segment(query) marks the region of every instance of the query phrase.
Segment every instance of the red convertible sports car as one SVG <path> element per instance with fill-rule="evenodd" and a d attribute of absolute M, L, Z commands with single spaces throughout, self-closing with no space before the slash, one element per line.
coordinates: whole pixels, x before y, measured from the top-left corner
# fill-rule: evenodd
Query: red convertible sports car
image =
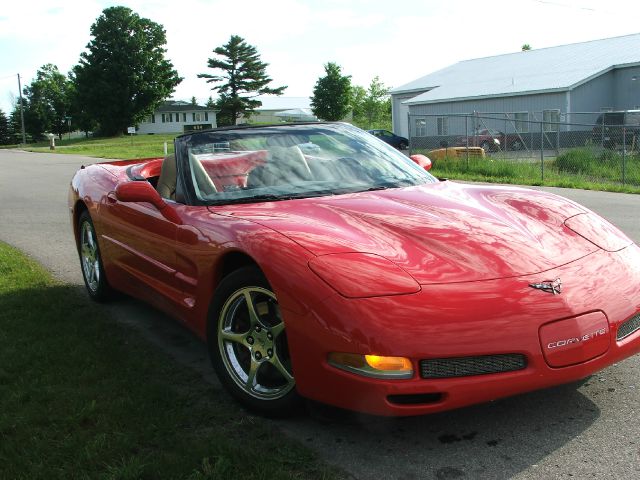
<path fill-rule="evenodd" d="M 461 184 L 437 179 L 428 172 L 430 161 L 421 155 L 410 159 L 375 137 L 346 124 L 317 123 L 223 128 L 177 136 L 174 156 L 102 163 L 80 169 L 73 178 L 69 194 L 71 219 L 88 294 L 95 300 L 104 301 L 116 289 L 150 303 L 178 319 L 207 342 L 213 365 L 225 388 L 245 406 L 267 414 L 286 414 L 303 398 L 358 411 L 384 415 L 415 415 L 441 411 L 578 380 L 640 351 L 640 248 L 613 226 L 581 205 L 548 193 L 512 187 Z"/>

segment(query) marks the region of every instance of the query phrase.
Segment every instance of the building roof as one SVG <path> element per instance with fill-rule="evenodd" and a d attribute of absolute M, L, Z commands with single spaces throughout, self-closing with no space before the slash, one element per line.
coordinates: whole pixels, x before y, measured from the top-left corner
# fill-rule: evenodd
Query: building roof
<path fill-rule="evenodd" d="M 262 106 L 257 109 L 258 111 L 271 110 L 289 110 L 298 108 L 305 109 L 311 108 L 311 101 L 309 97 L 288 97 L 269 95 L 265 95 L 254 98 L 262 102 Z"/>
<path fill-rule="evenodd" d="M 460 62 L 391 90 L 392 94 L 426 91 L 402 103 L 408 104 L 433 103 L 482 97 L 504 96 L 569 90 L 616 67 L 640 64 L 640 33 L 624 36 L 475 59 Z"/>
<path fill-rule="evenodd" d="M 200 111 L 207 110 L 212 111 L 215 109 L 202 106 L 198 105 L 194 105 L 189 102 L 179 101 L 173 101 L 169 100 L 164 102 L 157 107 L 154 111 L 158 113 L 167 112 L 177 112 Z"/>

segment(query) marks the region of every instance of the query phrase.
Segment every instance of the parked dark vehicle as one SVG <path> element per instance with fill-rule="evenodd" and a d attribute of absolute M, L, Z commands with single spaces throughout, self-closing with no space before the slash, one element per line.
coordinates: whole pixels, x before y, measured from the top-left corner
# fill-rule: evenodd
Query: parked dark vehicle
<path fill-rule="evenodd" d="M 601 145 L 605 148 L 615 149 L 624 144 L 634 149 L 638 148 L 640 140 L 640 110 L 629 110 L 625 111 L 605 112 L 597 117 L 596 124 L 593 129 L 592 138 L 594 144 Z"/>
<path fill-rule="evenodd" d="M 380 129 L 376 129 L 372 130 L 368 130 L 368 132 L 392 146 L 400 150 L 408 149 L 409 142 L 407 138 L 396 135 L 393 133 L 386 130 Z"/>

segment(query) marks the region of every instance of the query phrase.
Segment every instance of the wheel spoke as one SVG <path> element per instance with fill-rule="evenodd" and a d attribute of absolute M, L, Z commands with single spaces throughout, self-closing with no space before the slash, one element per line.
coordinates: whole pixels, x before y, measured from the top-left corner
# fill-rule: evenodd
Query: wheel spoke
<path fill-rule="evenodd" d="M 246 346 L 246 333 L 237 333 L 227 330 L 223 330 L 220 334 L 223 339 L 230 342 L 241 344 Z"/>
<path fill-rule="evenodd" d="M 256 385 L 256 378 L 260 365 L 261 364 L 252 357 L 249 370 L 248 375 L 246 382 L 246 387 L 250 390 L 254 390 Z"/>
<path fill-rule="evenodd" d="M 94 263 L 94 277 L 96 282 L 98 282 L 100 278 L 100 269 L 99 264 L 97 258 Z"/>
<path fill-rule="evenodd" d="M 96 280 L 96 269 L 94 264 L 92 263 L 89 264 L 90 272 L 89 279 L 89 283 L 93 284 Z"/>
<path fill-rule="evenodd" d="M 270 328 L 270 330 L 274 338 L 278 337 L 284 330 L 285 328 L 284 322 L 281 321 L 280 323 Z"/>
<path fill-rule="evenodd" d="M 93 233 L 89 227 L 87 227 L 87 240 L 90 247 L 92 251 L 95 251 L 95 245 L 93 237 Z"/>
<path fill-rule="evenodd" d="M 282 363 L 277 354 L 268 360 L 278 371 L 285 379 L 288 384 L 292 383 L 294 380 L 293 376 L 288 372 L 286 368 Z"/>
<path fill-rule="evenodd" d="M 257 325 L 263 326 L 259 318 L 255 305 L 251 296 L 251 292 L 249 290 L 245 290 L 243 294 L 247 308 L 249 313 L 250 323 L 251 327 L 255 327 Z"/>

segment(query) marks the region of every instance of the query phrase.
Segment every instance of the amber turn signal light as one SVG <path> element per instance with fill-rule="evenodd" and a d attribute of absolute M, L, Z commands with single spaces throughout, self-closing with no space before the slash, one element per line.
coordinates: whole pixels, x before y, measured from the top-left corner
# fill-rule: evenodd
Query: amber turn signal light
<path fill-rule="evenodd" d="M 381 378 L 406 379 L 413 377 L 413 367 L 410 359 L 404 357 L 400 357 L 373 355 L 365 355 L 349 353 L 333 352 L 328 355 L 328 363 L 337 368 L 364 376 L 376 378 Z"/>
<path fill-rule="evenodd" d="M 365 359 L 368 365 L 372 368 L 383 371 L 412 371 L 412 365 L 410 359 L 403 357 L 389 357 L 374 355 L 365 355 Z"/>

